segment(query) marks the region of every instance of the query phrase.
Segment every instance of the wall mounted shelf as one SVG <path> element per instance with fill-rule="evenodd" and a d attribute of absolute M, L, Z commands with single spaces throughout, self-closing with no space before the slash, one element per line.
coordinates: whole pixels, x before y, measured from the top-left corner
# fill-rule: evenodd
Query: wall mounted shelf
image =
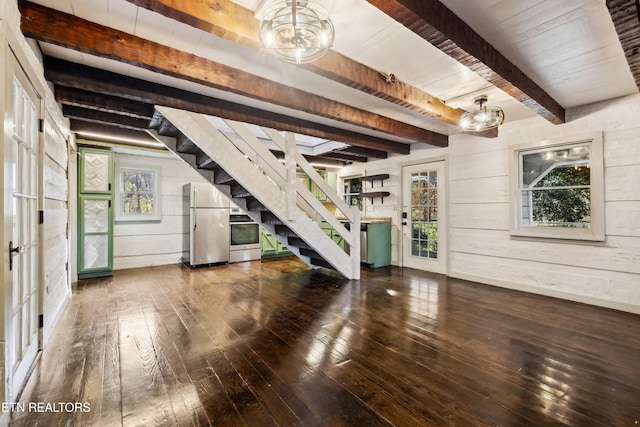
<path fill-rule="evenodd" d="M 377 191 L 375 192 L 371 192 L 361 193 L 362 198 L 363 197 L 370 198 L 372 202 L 374 198 L 380 197 L 381 198 L 381 202 L 383 205 L 384 197 L 390 196 L 390 193 L 386 191 Z"/>
<path fill-rule="evenodd" d="M 375 175 L 365 176 L 360 179 L 363 181 L 368 181 L 372 182 L 378 180 L 380 180 L 381 186 L 383 186 L 383 182 L 385 179 L 389 179 L 390 175 L 388 174 L 379 174 Z"/>
<path fill-rule="evenodd" d="M 390 193 L 386 191 L 372 191 L 366 192 L 361 193 L 361 197 L 369 198 L 373 204 L 373 199 L 379 197 L 383 205 L 384 201 L 384 197 L 390 196 Z M 373 175 L 365 176 L 360 179 L 363 181 L 367 181 L 371 182 L 372 187 L 373 186 L 373 182 L 379 180 L 380 182 L 380 186 L 383 187 L 383 183 L 385 179 L 389 179 L 390 174 L 377 174 Z"/>

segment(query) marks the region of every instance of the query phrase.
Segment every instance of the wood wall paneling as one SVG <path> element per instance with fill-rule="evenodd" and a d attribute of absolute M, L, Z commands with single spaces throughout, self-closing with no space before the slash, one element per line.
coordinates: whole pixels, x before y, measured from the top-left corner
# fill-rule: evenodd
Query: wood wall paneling
<path fill-rule="evenodd" d="M 120 163 L 129 165 L 133 164 L 143 167 L 160 167 L 162 176 L 160 185 L 161 193 L 161 211 L 162 217 L 160 221 L 142 222 L 116 222 L 114 229 L 114 270 L 159 265 L 181 263 L 183 243 L 185 236 L 183 225 L 184 218 L 183 207 L 183 185 L 189 182 L 206 182 L 198 173 L 180 159 L 169 156 L 147 156 L 141 151 L 140 155 L 120 153 L 116 152 L 114 159 L 116 166 Z"/>

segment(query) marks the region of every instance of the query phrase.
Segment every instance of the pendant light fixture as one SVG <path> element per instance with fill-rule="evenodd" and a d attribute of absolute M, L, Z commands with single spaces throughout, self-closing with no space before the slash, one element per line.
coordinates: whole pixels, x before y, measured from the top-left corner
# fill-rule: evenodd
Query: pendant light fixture
<path fill-rule="evenodd" d="M 464 112 L 460 121 L 460 125 L 464 130 L 471 131 L 485 131 L 496 127 L 502 124 L 505 118 L 503 110 L 497 107 L 488 107 L 485 105 L 488 99 L 486 95 L 482 95 L 474 98 L 474 103 L 479 106 L 479 110 Z"/>
<path fill-rule="evenodd" d="M 325 9 L 314 0 L 278 0 L 269 5 L 265 13 L 260 26 L 260 40 L 263 47 L 285 61 L 298 64 L 311 62 L 321 57 L 331 48 L 335 33 L 334 27 Z"/>

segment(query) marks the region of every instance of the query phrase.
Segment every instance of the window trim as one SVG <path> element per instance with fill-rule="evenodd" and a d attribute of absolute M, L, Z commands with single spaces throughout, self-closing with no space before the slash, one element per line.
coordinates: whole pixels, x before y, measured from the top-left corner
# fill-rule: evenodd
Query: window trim
<path fill-rule="evenodd" d="M 604 168 L 604 152 L 602 132 L 593 132 L 572 137 L 547 140 L 513 147 L 513 154 L 510 175 L 511 179 L 510 212 L 510 235 L 515 238 L 523 238 L 553 240 L 603 242 L 605 238 Z M 532 153 L 586 143 L 590 144 L 590 205 L 591 219 L 590 228 L 562 228 L 525 226 L 521 225 L 522 212 L 521 193 L 522 166 L 521 162 L 522 154 Z"/>
<path fill-rule="evenodd" d="M 341 193 L 340 195 L 343 200 L 349 207 L 358 205 L 353 205 L 349 202 L 348 204 L 346 200 L 347 195 L 352 196 L 350 195 L 358 194 L 360 197 L 360 203 L 359 210 L 361 213 L 364 212 L 365 206 L 365 201 L 361 194 L 364 193 L 364 182 L 362 181 L 363 175 L 351 175 L 345 176 L 340 177 L 341 183 Z M 347 193 L 343 190 L 345 190 L 345 181 L 359 180 L 361 185 L 361 189 L 360 193 Z"/>
<path fill-rule="evenodd" d="M 115 222 L 143 222 L 160 221 L 162 217 L 161 206 L 161 190 L 160 186 L 161 178 L 161 166 L 141 166 L 129 163 L 116 163 L 116 171 L 115 176 L 116 186 L 116 190 L 114 194 L 115 214 Z M 154 196 L 155 208 L 153 214 L 126 214 L 122 212 L 123 207 L 122 203 L 123 187 L 122 174 L 123 170 L 150 171 L 154 172 Z"/>

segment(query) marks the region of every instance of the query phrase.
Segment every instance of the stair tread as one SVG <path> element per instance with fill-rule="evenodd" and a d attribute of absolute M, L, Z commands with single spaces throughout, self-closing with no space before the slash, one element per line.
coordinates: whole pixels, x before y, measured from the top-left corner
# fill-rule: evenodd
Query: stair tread
<path fill-rule="evenodd" d="M 273 196 L 278 188 L 274 187 L 276 180 L 264 179 L 270 175 L 258 167 L 247 158 L 238 155 L 237 150 L 238 146 L 232 141 L 221 141 L 213 147 L 209 144 L 202 145 L 206 150 L 200 148 L 200 136 L 193 141 L 180 132 L 183 114 L 174 114 L 170 108 L 162 112 L 176 122 L 177 126 L 161 115 L 154 116 L 153 125 L 175 135 L 176 143 L 171 149 L 182 157 L 208 181 L 216 186 L 233 199 L 281 241 L 286 243 L 302 258 L 313 267 L 321 267 L 340 272 L 349 278 L 353 273 L 349 267 L 350 263 L 343 257 L 348 255 L 336 250 L 324 240 L 326 235 L 319 226 L 300 210 L 291 212 L 291 221 L 280 219 L 280 215 L 289 215 L 283 208 L 281 197 Z M 316 238 L 327 244 L 325 253 L 320 253 L 307 243 Z M 234 174 L 241 173 L 249 179 L 246 183 L 243 179 L 242 186 L 225 168 L 229 169 Z M 251 191 L 257 194 L 271 194 L 270 199 L 256 198 Z M 208 127 L 203 124 L 201 131 L 208 131 Z M 207 135 L 199 133 L 194 133 L 194 135 Z"/>

